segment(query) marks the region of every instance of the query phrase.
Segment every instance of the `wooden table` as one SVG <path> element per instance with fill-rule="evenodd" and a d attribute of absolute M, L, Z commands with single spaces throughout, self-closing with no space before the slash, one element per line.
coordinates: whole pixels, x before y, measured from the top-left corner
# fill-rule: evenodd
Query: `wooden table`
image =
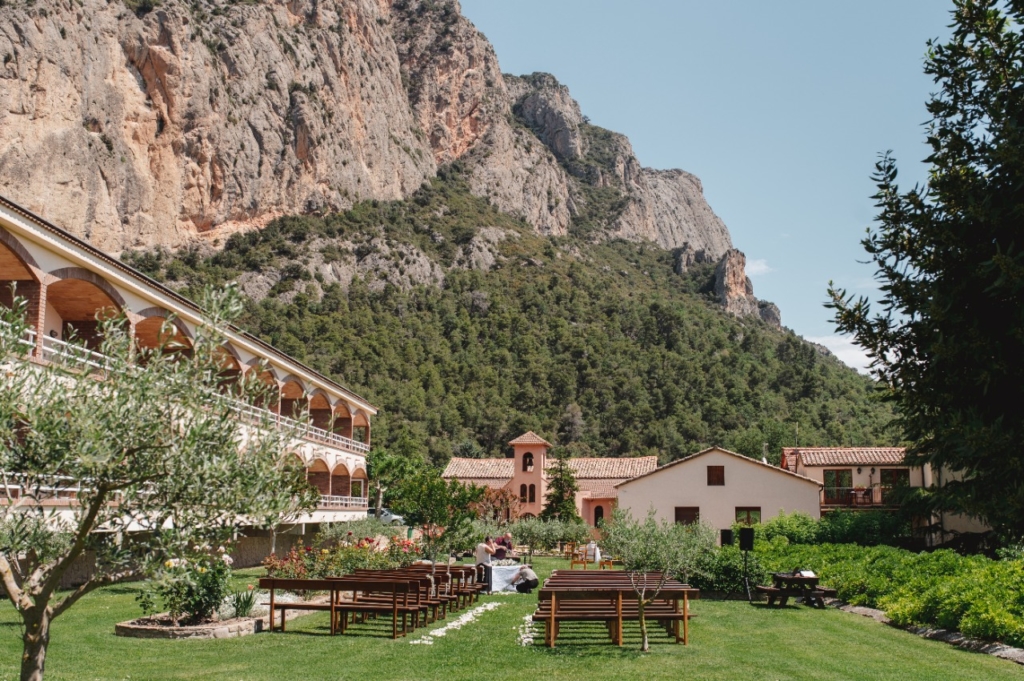
<path fill-rule="evenodd" d="M 819 587 L 819 578 L 815 576 L 806 576 L 790 573 L 773 573 L 772 576 L 774 592 L 769 592 L 769 606 L 776 597 L 780 599 L 780 605 L 785 605 L 789 597 L 801 598 L 805 604 L 817 607 L 824 608 L 824 594 Z"/>

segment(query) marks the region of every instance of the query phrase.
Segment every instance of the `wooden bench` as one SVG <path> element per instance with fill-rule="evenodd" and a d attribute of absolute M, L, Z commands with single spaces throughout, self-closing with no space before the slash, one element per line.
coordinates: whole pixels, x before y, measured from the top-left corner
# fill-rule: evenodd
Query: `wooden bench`
<path fill-rule="evenodd" d="M 411 584 L 407 578 L 389 579 L 382 577 L 368 576 L 364 578 L 357 576 L 347 576 L 328 580 L 337 586 L 337 592 L 353 592 L 352 601 L 341 601 L 335 604 L 334 615 L 339 618 L 341 634 L 346 633 L 350 615 L 354 624 L 356 615 L 362 616 L 384 614 L 390 614 L 392 619 L 392 635 L 396 640 L 399 635 L 398 624 L 399 616 L 402 622 L 401 635 L 405 636 L 409 630 L 408 619 L 412 619 L 415 627 L 424 604 L 420 602 L 418 585 Z"/>
<path fill-rule="evenodd" d="M 531 619 L 545 624 L 545 643 L 553 648 L 558 636 L 560 623 L 567 621 L 600 621 L 605 623 L 612 642 L 622 646 L 622 627 L 625 620 L 639 620 L 639 609 L 633 588 L 628 579 L 621 576 L 609 578 L 610 572 L 597 572 L 586 575 L 577 572 L 575 578 L 559 574 L 548 580 L 539 592 L 538 608 Z M 692 615 L 689 611 L 689 596 L 699 592 L 684 585 L 676 583 L 666 585 L 655 599 L 645 607 L 645 618 L 664 626 L 667 632 L 684 645 L 688 644 L 688 622 Z"/>
<path fill-rule="evenodd" d="M 336 633 L 336 619 L 338 595 L 339 591 L 334 580 L 304 579 L 260 578 L 259 583 L 259 588 L 269 590 L 270 594 L 269 611 L 269 628 L 272 633 L 274 629 L 275 610 L 279 610 L 281 614 L 281 631 L 285 632 L 286 610 L 327 611 L 331 613 L 331 635 Z M 325 591 L 329 593 L 328 603 L 301 602 L 292 602 L 286 603 L 276 602 L 275 594 L 278 589 L 289 591 Z"/>

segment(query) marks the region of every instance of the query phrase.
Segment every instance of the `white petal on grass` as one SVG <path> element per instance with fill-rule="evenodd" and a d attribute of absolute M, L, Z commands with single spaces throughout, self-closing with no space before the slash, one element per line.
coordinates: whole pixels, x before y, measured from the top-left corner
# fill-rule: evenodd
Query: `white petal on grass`
<path fill-rule="evenodd" d="M 500 602 L 488 602 L 474 608 L 444 626 L 430 632 L 418 639 L 409 641 L 410 644 L 431 645 L 434 643 L 434 639 L 444 637 L 450 631 L 457 630 L 474 621 L 483 613 L 494 609 L 505 604 Z"/>

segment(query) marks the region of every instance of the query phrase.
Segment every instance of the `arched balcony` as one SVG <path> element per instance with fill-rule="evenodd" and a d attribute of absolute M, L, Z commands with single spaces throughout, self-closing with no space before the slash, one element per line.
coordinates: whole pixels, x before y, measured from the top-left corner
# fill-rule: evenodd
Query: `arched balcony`
<path fill-rule="evenodd" d="M 192 357 L 192 343 L 191 334 L 186 325 L 177 319 L 169 319 L 169 315 L 165 311 L 154 308 L 150 308 L 139 314 L 144 318 L 136 323 L 134 335 L 136 346 L 142 350 L 154 351 L 160 348 L 165 355 L 171 354 L 187 357 Z"/>
<path fill-rule="evenodd" d="M 331 473 L 325 461 L 318 458 L 313 461 L 311 465 L 307 468 L 307 481 L 318 490 L 322 496 L 331 496 Z"/>
<path fill-rule="evenodd" d="M 279 413 L 283 416 L 290 418 L 300 418 L 308 409 L 308 402 L 305 387 L 301 381 L 294 377 L 287 377 L 281 385 L 280 394 L 280 406 Z"/>
<path fill-rule="evenodd" d="M 35 273 L 37 269 L 34 260 L 14 237 L 0 227 L 0 305 L 11 309 L 15 295 L 25 299 L 28 305 L 27 314 L 30 329 L 25 333 L 24 341 L 26 353 L 32 351 L 36 346 L 38 341 L 36 330 L 41 327 L 45 309 L 45 289 L 38 280 Z"/>

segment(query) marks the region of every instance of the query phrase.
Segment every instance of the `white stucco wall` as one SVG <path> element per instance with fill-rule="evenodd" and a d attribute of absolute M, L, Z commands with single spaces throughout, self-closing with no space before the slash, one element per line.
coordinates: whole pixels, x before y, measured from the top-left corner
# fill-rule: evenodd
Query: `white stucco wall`
<path fill-rule="evenodd" d="M 618 507 L 629 510 L 636 519 L 644 517 L 652 506 L 660 520 L 674 521 L 676 507 L 698 507 L 701 521 L 718 530 L 731 527 L 735 520 L 737 507 L 760 507 L 762 522 L 778 515 L 781 511 L 790 512 L 798 511 L 820 518 L 819 487 L 814 483 L 786 472 L 722 450 L 712 450 L 663 468 L 654 473 L 619 485 Z M 724 466 L 725 484 L 721 486 L 708 486 L 707 481 L 707 466 Z"/>

